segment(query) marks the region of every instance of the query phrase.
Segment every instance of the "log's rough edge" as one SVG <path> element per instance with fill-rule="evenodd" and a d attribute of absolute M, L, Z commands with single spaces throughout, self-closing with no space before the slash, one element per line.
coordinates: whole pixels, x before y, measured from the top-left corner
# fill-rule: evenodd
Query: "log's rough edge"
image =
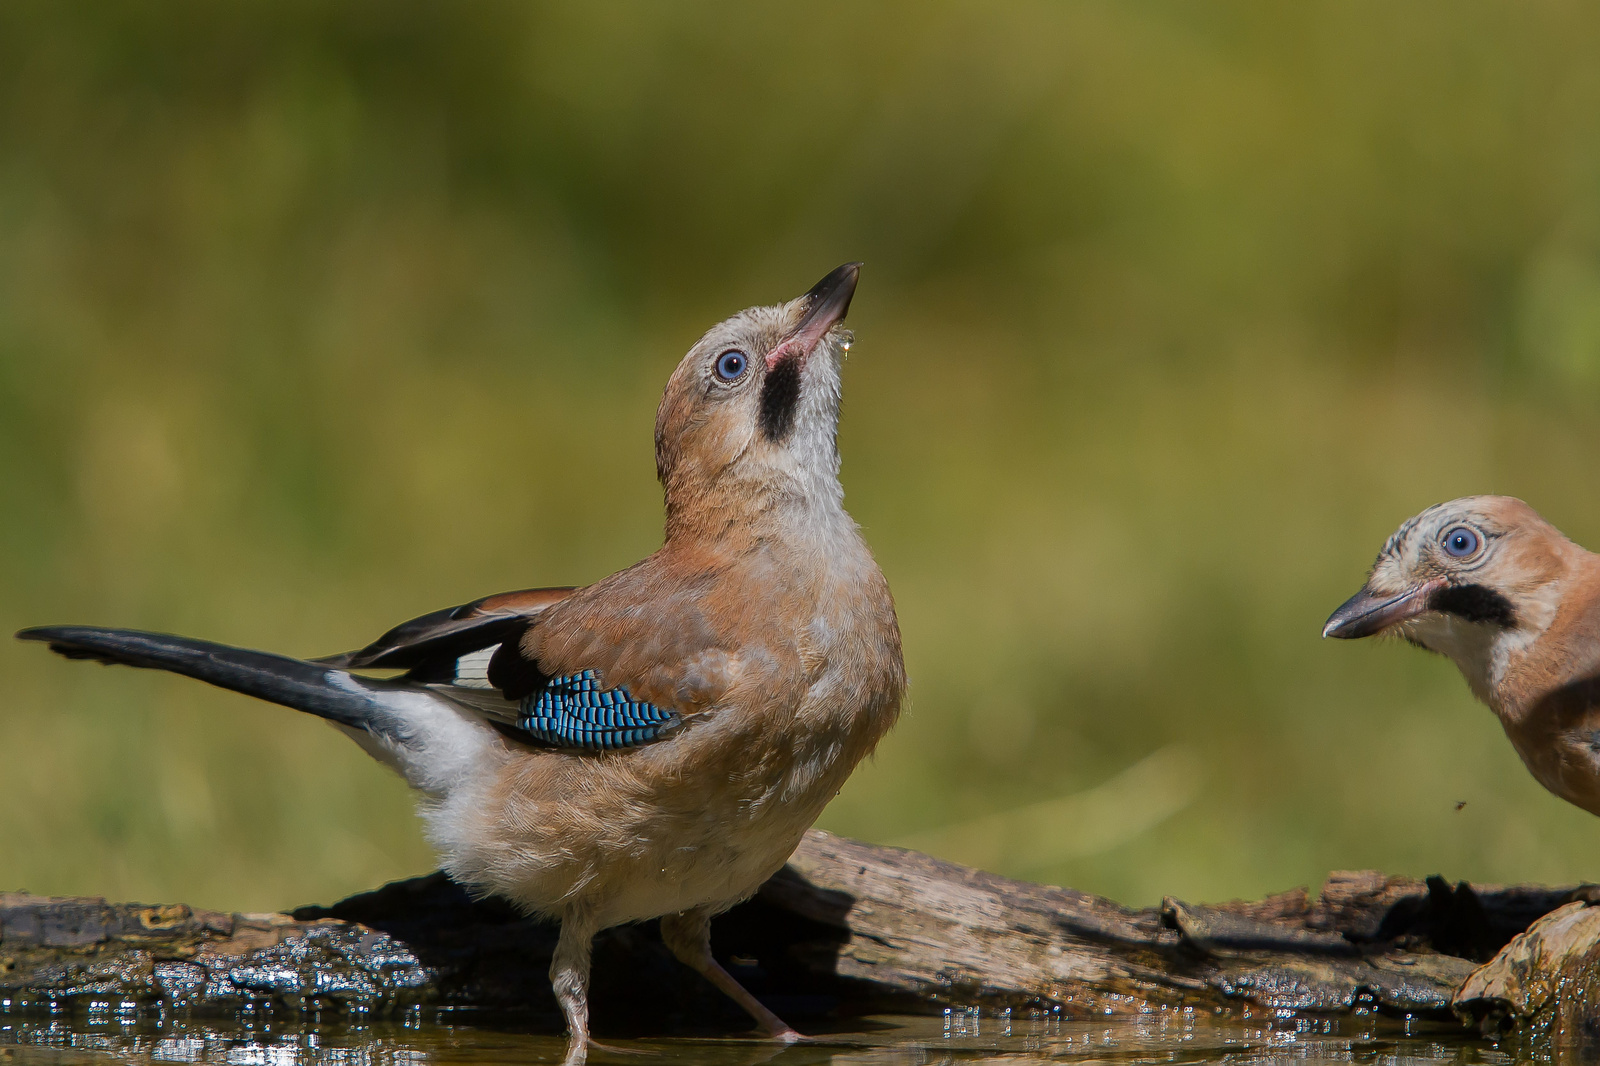
<path fill-rule="evenodd" d="M 1582 899 L 1561 906 L 1541 917 L 1463 983 L 1451 1005 L 1463 1022 L 1489 1032 L 1517 1031 L 1559 1046 L 1583 1048 L 1580 1061 L 1600 1059 L 1600 907 Z"/>
<path fill-rule="evenodd" d="M 1561 990 L 1588 985 L 1538 977 L 1543 973 L 1600 974 L 1599 888 L 1448 884 L 1363 872 L 1331 874 L 1315 902 L 1303 888 L 1258 901 L 1201 906 L 1169 898 L 1159 908 L 1133 909 L 1082 892 L 1016 881 L 901 849 L 872 846 L 813 830 L 781 872 L 713 927 L 717 954 L 753 990 L 798 1016 L 882 1008 L 964 1006 L 1060 1008 L 1070 1014 L 1245 1006 L 1304 1012 L 1388 1011 L 1449 1017 L 1452 1006 L 1468 1023 L 1578 1033 L 1600 988 L 1577 998 Z M 426 1003 L 533 1013 L 560 1027 L 544 976 L 556 931 L 493 901 L 475 901 L 437 874 L 291 914 L 252 915 L 0 893 L 0 1009 L 22 1010 L 43 1000 L 111 997 L 219 1013 L 265 1002 L 300 1010 L 343 1004 L 367 1009 Z M 742 1029 L 732 1006 L 671 959 L 650 924 L 609 931 L 596 940 L 596 1018 L 612 1003 L 641 1026 L 694 1024 L 696 1017 Z M 647 1011 L 637 1007 L 641 987 L 653 989 Z"/>

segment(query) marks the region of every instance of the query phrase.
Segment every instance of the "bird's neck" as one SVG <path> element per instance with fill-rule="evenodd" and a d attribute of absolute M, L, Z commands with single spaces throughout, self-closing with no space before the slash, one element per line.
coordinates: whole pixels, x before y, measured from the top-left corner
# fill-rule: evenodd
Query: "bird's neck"
<path fill-rule="evenodd" d="M 1530 650 L 1538 641 L 1542 628 L 1518 626 L 1502 630 L 1489 623 L 1464 621 L 1451 617 L 1430 636 L 1429 647 L 1442 653 L 1454 661 L 1474 695 L 1503 719 L 1515 714 L 1515 709 L 1521 705 L 1520 687 L 1514 683 L 1527 661 Z"/>
<path fill-rule="evenodd" d="M 1600 557 L 1584 551 L 1561 581 L 1553 582 L 1534 608 L 1545 616 L 1545 625 L 1521 627 L 1529 631 L 1517 639 L 1502 641 L 1491 681 L 1493 698 L 1485 700 L 1508 725 L 1528 717 L 1549 695 L 1565 687 L 1594 677 L 1600 670 Z M 1538 621 L 1538 614 L 1529 610 L 1530 622 Z"/>
<path fill-rule="evenodd" d="M 837 552 L 851 554 L 865 549 L 855 524 L 843 506 L 843 492 L 836 475 L 826 474 L 788 474 L 756 480 L 727 476 L 708 482 L 668 485 L 665 538 L 668 546 L 718 546 L 736 553 L 753 545 L 786 546 L 796 550 L 830 555 Z"/>

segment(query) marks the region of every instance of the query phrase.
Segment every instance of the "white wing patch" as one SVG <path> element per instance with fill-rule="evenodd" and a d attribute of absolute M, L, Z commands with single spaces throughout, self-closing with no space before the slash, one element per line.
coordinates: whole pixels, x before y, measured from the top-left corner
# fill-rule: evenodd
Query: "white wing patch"
<path fill-rule="evenodd" d="M 454 682 L 455 686 L 479 689 L 493 689 L 488 678 L 488 671 L 490 660 L 500 645 L 496 645 L 472 652 L 462 656 L 456 660 Z"/>
<path fill-rule="evenodd" d="M 520 703 L 507 700 L 488 680 L 488 666 L 499 644 L 462 655 L 456 660 L 453 680 L 445 684 L 428 684 L 428 688 L 484 716 L 513 725 L 517 724 L 520 714 Z"/>

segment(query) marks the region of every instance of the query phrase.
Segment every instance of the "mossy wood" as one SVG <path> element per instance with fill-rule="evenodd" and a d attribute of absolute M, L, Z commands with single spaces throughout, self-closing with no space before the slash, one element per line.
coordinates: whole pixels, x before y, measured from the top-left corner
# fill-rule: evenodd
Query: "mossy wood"
<path fill-rule="evenodd" d="M 1303 888 L 1263 900 L 1203 906 L 1167 899 L 1160 908 L 1131 909 L 1085 893 L 1010 880 L 903 850 L 867 845 L 814 831 L 757 897 L 716 920 L 713 943 L 720 959 L 760 996 L 802 1022 L 831 1014 L 957 1006 L 1122 1013 L 1151 1009 L 1261 1008 L 1309 1013 L 1366 1010 L 1447 1016 L 1469 976 L 1514 940 L 1495 965 L 1515 965 L 1515 980 L 1479 974 L 1472 1004 L 1456 1004 L 1467 1019 L 1534 1027 L 1559 1010 L 1584 1012 L 1592 995 L 1510 1003 L 1507 987 L 1539 986 L 1537 967 L 1562 967 L 1564 936 L 1590 937 L 1591 924 L 1571 918 L 1600 894 L 1595 887 L 1449 885 L 1365 872 L 1333 874 L 1314 902 Z M 207 1013 L 259 1008 L 385 1010 L 421 1003 L 447 1009 L 516 1014 L 530 1024 L 562 1024 L 545 976 L 557 934 L 552 924 L 525 919 L 495 900 L 475 900 L 437 873 L 292 914 L 243 914 L 0 893 L 0 997 L 15 1012 L 55 1003 L 114 1000 Z M 600 1032 L 744 1029 L 744 1015 L 666 953 L 652 924 L 605 931 L 595 942 L 595 1019 Z M 1531 924 L 1563 907 L 1543 934 L 1519 937 Z"/>

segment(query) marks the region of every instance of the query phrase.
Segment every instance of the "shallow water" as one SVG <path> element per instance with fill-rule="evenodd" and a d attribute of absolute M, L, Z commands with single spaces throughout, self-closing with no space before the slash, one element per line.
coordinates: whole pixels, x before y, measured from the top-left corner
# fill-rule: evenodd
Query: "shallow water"
<path fill-rule="evenodd" d="M 944 1016 L 883 1015 L 852 1019 L 840 1031 L 819 1035 L 814 1043 L 785 1048 L 750 1039 L 715 1036 L 610 1040 L 627 1054 L 598 1049 L 590 1056 L 593 1063 L 811 1066 L 815 1064 L 1070 1063 L 1186 1063 L 1351 1062 L 1388 1064 L 1509 1063 L 1529 1057 L 1485 1040 L 1471 1039 L 1455 1026 L 1381 1018 L 1311 1018 L 1255 1013 L 1159 1012 L 1131 1019 L 1073 1020 L 1036 1013 L 1013 1016 L 954 1011 Z M 426 1013 L 416 1007 L 399 1019 L 320 1018 L 249 1012 L 232 1021 L 148 1015 L 108 1000 L 87 1011 L 0 1016 L 0 1063 L 225 1063 L 231 1066 L 297 1066 L 314 1063 L 368 1066 L 475 1063 L 523 1064 L 560 1062 L 565 1048 L 564 1038 L 493 1024 L 474 1024 L 445 1010 Z"/>

